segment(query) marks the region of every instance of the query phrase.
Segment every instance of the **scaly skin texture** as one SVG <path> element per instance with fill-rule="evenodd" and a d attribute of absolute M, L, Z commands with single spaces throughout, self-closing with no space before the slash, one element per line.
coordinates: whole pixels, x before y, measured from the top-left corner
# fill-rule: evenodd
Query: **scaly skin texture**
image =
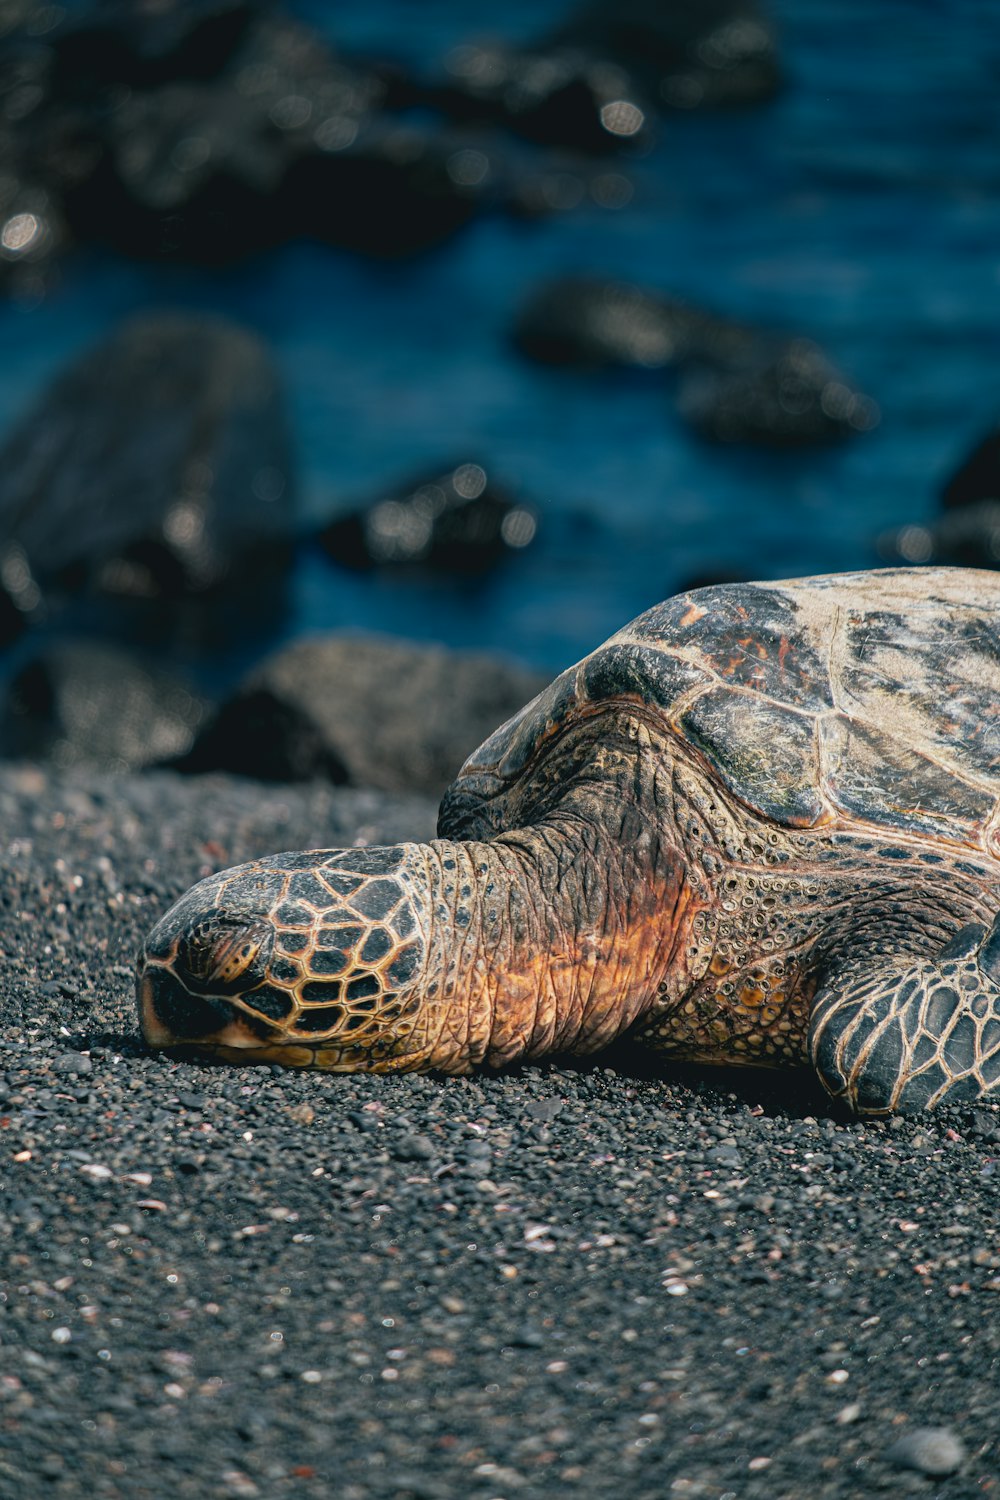
<path fill-rule="evenodd" d="M 649 817 L 648 797 L 663 760 L 635 720 L 617 738 L 589 733 L 574 748 L 575 778 L 567 785 L 547 781 L 537 822 L 489 840 L 276 856 L 205 879 L 168 913 L 147 938 L 138 979 L 140 1014 L 146 1039 L 159 1047 L 189 1041 L 228 1060 L 267 1060 L 339 1070 L 397 1071 L 430 1068 L 457 1073 L 554 1051 L 585 1053 L 604 1047 L 683 981 L 683 944 L 695 912 L 678 850 Z"/>
<path fill-rule="evenodd" d="M 519 789 L 517 810 L 535 820 L 492 839 L 275 856 L 209 878 L 191 890 L 149 935 L 138 981 L 144 1033 L 154 1046 L 189 1041 L 225 1060 L 256 1060 L 345 1071 L 468 1070 L 556 1052 L 592 1053 L 626 1032 L 675 1059 L 765 1065 L 806 1062 L 811 1003 L 824 975 L 871 953 L 929 958 L 965 923 L 991 921 L 1000 887 L 1000 864 L 987 858 L 950 858 L 906 837 L 873 839 L 870 830 L 845 827 L 837 832 L 776 829 L 742 807 L 686 762 L 637 714 L 625 715 L 617 733 L 595 719 L 567 738 L 542 775 Z"/>
<path fill-rule="evenodd" d="M 441 805 L 439 842 L 424 846 L 280 856 L 203 881 L 152 932 L 139 971 L 143 1031 L 153 1045 L 193 1044 L 221 1055 L 345 1069 L 471 1068 L 554 1051 L 595 1051 L 625 1030 L 675 1058 L 768 1065 L 811 1060 L 827 1089 L 860 1112 L 882 1113 L 1000 1092 L 1000 574 L 929 568 L 709 588 L 657 605 L 558 678 L 469 758 Z"/>

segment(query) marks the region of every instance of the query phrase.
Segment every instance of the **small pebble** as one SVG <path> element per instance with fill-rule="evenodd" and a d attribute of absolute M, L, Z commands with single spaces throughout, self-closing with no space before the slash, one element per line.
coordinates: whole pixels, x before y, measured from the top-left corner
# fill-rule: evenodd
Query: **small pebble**
<path fill-rule="evenodd" d="M 956 1472 L 965 1460 L 965 1446 L 951 1429 L 944 1427 L 913 1428 L 901 1437 L 885 1451 L 885 1458 L 899 1468 L 911 1469 L 932 1476 L 943 1476 Z"/>

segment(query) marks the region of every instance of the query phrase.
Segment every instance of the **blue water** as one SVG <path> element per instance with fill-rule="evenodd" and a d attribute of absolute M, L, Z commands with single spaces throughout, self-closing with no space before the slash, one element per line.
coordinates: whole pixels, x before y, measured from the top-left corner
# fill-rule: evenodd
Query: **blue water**
<path fill-rule="evenodd" d="M 980 0 L 773 0 L 790 81 L 774 105 L 738 114 L 668 117 L 654 152 L 633 168 L 635 198 L 619 212 L 591 207 L 538 224 L 489 217 L 432 255 L 402 266 L 375 265 L 314 245 L 297 245 L 221 273 L 147 267 L 88 252 L 71 262 L 58 288 L 39 307 L 0 307 L 0 425 L 15 419 L 58 367 L 126 315 L 150 307 L 211 308 L 253 326 L 270 341 L 286 378 L 298 444 L 304 520 L 315 520 L 429 466 L 473 458 L 536 505 L 542 517 L 537 543 L 480 585 L 350 575 L 309 554 L 298 566 L 289 634 L 349 626 L 498 650 L 549 669 L 578 657 L 629 618 L 698 573 L 722 568 L 767 578 L 873 565 L 878 530 L 932 514 L 941 481 L 983 429 L 1000 418 L 1000 6 Z M 519 300 L 543 277 L 573 270 L 632 279 L 752 322 L 811 335 L 881 408 L 881 426 L 841 448 L 786 455 L 706 447 L 682 426 L 663 379 L 550 372 L 525 363 L 509 348 L 508 329 Z M 348 45 L 428 63 L 471 34 L 529 38 L 567 10 L 566 3 L 374 0 L 350 10 L 316 2 L 297 9 Z"/>

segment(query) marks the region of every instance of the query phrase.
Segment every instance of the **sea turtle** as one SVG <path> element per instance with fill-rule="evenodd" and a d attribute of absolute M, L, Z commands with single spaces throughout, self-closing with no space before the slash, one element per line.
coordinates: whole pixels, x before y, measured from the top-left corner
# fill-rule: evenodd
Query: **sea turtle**
<path fill-rule="evenodd" d="M 678 596 L 650 610 L 562 675 L 472 755 L 443 799 L 435 842 L 275 855 L 206 878 L 185 895 L 149 934 L 139 966 L 138 999 L 144 1036 L 155 1047 L 192 1044 L 223 1059 L 378 1072 L 425 1069 L 456 1073 L 554 1052 L 591 1053 L 626 1032 L 670 1057 L 729 1064 L 813 1063 L 827 1089 L 861 1113 L 880 1114 L 1000 1091 L 1000 573 L 944 569 L 889 569 L 780 582 L 719 585 Z"/>

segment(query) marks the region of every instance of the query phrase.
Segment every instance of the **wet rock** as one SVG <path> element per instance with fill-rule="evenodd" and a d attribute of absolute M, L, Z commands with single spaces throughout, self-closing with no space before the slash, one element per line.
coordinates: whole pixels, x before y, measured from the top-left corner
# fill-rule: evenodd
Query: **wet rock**
<path fill-rule="evenodd" d="M 542 165 L 519 171 L 510 178 L 502 206 L 513 218 L 534 219 L 569 213 L 589 202 L 606 211 L 617 212 L 627 207 L 634 195 L 634 182 L 629 175 L 617 169 L 582 167 L 578 156 L 570 160 L 549 157 L 542 160 Z"/>
<path fill-rule="evenodd" d="M 49 59 L 43 48 L 9 44 L 0 49 L 0 290 L 29 305 L 41 300 L 54 281 L 59 258 L 69 248 L 70 236 L 58 196 L 50 186 L 43 166 L 38 161 L 38 128 L 49 87 Z"/>
<path fill-rule="evenodd" d="M 61 766 L 79 765 L 107 771 L 135 770 L 187 752 L 206 713 L 206 702 L 183 682 L 160 670 L 148 669 L 121 650 L 97 644 L 68 642 L 47 647 L 33 655 L 12 678 L 0 718 L 0 748 L 7 758 L 50 760 Z"/>
<path fill-rule="evenodd" d="M 266 115 L 233 88 L 185 80 L 128 96 L 102 120 L 98 132 L 91 126 L 81 128 L 78 140 L 99 156 L 99 168 L 67 194 L 67 209 L 79 238 L 107 243 L 126 253 L 144 257 L 223 263 L 274 244 L 286 236 L 284 222 L 270 206 L 287 173 L 287 153 Z"/>
<path fill-rule="evenodd" d="M 223 769 L 269 779 L 288 780 L 339 774 L 358 786 L 441 794 L 465 758 L 502 722 L 545 686 L 543 678 L 490 656 L 461 653 L 378 638 L 328 636 L 298 643 L 276 654 L 254 670 L 198 740 L 181 768 L 189 771 Z"/>
<path fill-rule="evenodd" d="M 55 83 L 61 94 L 87 94 L 122 83 L 136 89 L 149 88 L 172 79 L 214 76 L 227 64 L 240 43 L 259 7 L 248 0 L 169 0 L 165 3 L 136 5 L 133 0 L 100 0 L 95 4 L 69 11 L 48 38 L 55 58 Z"/>
<path fill-rule="evenodd" d="M 173 763 L 178 770 L 196 773 L 223 768 L 267 782 L 295 782 L 319 779 L 342 785 L 349 779 L 347 768 L 337 747 L 328 741 L 310 706 L 303 707 L 294 697 L 274 692 L 270 685 L 251 679 L 214 714 L 199 734 L 195 743 Z"/>
<path fill-rule="evenodd" d="M 944 514 L 886 531 L 877 540 L 878 553 L 887 561 L 919 565 L 936 564 L 988 568 L 1000 567 L 1000 428 L 993 428 L 980 439 L 946 481 L 939 496 Z"/>
<path fill-rule="evenodd" d="M 291 168 L 285 190 L 289 216 L 300 232 L 336 246 L 385 259 L 397 259 L 433 248 L 464 228 L 485 208 L 500 206 L 498 171 L 489 153 L 462 140 L 450 140 L 410 125 L 373 121 L 361 131 L 351 119 L 334 121 L 322 138 L 329 146 L 302 156 Z"/>
<path fill-rule="evenodd" d="M 947 481 L 941 496 L 943 506 L 948 509 L 963 507 L 984 500 L 1000 501 L 1000 428 L 994 428 L 979 441 Z"/>
<path fill-rule="evenodd" d="M 964 1461 L 965 1451 L 963 1443 L 951 1429 L 942 1427 L 924 1427 L 911 1430 L 891 1445 L 885 1452 L 885 1458 L 897 1467 L 914 1470 L 927 1475 L 940 1476 L 954 1473 Z"/>
<path fill-rule="evenodd" d="M 847 382 L 815 344 L 803 339 L 789 339 L 721 317 L 678 299 L 631 284 L 592 278 L 558 278 L 539 287 L 528 299 L 515 322 L 514 341 L 523 353 L 544 363 L 589 368 L 622 368 L 658 371 L 680 370 L 683 376 L 679 397 L 680 412 L 703 437 L 716 441 L 791 446 L 825 442 L 874 427 L 880 417 L 875 403 Z"/>
<path fill-rule="evenodd" d="M 272 598 L 289 555 L 292 497 L 291 459 L 279 378 L 264 347 L 253 334 L 225 323 L 175 315 L 134 319 L 59 375 L 5 443 L 0 458 L 0 528 L 6 540 L 3 576 L 16 564 L 21 598 L 30 601 L 38 594 L 84 593 L 150 602 L 240 592 L 267 577 Z"/>
<path fill-rule="evenodd" d="M 884 533 L 878 540 L 878 552 L 885 560 L 919 565 L 936 564 L 985 568 L 1000 568 L 1000 500 L 984 500 L 967 504 L 925 523 L 911 523 Z"/>
<path fill-rule="evenodd" d="M 489 477 L 487 470 L 477 463 L 462 463 L 439 474 L 417 478 L 372 504 L 335 519 L 319 536 L 322 547 L 336 561 L 360 568 L 396 565 L 413 565 L 462 574 L 482 571 L 512 552 L 521 550 L 533 540 L 538 525 L 534 511 L 513 499 Z"/>
<path fill-rule="evenodd" d="M 781 85 L 781 72 L 773 26 L 752 0 L 593 0 L 571 15 L 550 39 L 550 45 L 576 47 L 590 54 L 612 60 L 629 69 L 658 106 L 685 109 L 756 104 L 772 97 Z"/>
<path fill-rule="evenodd" d="M 662 370 L 692 358 L 723 363 L 745 358 L 759 343 L 759 336 L 739 325 L 727 323 L 683 301 L 667 297 L 635 285 L 592 278 L 557 278 L 538 287 L 524 304 L 514 327 L 515 344 L 529 357 L 548 364 Z"/>
<path fill-rule="evenodd" d="M 19 178 L 16 169 L 14 175 L 0 180 L 0 289 L 20 302 L 34 305 L 46 295 L 56 278 L 59 259 L 69 247 L 70 236 L 58 204 L 43 185 Z M 0 162 L 4 156 L 0 146 Z"/>
<path fill-rule="evenodd" d="M 679 396 L 679 411 L 703 438 L 720 443 L 745 443 L 779 447 L 796 447 L 835 441 L 873 428 L 879 420 L 878 408 L 871 399 L 852 386 L 815 345 L 805 340 L 792 340 L 763 364 L 728 371 L 701 369 L 686 377 Z"/>
<path fill-rule="evenodd" d="M 538 143 L 596 153 L 613 151 L 624 145 L 645 144 L 649 134 L 649 109 L 624 68 L 576 49 L 517 50 L 490 44 L 467 44 L 454 48 L 445 61 L 446 81 L 430 93 L 429 102 L 465 123 L 503 125 Z"/>

